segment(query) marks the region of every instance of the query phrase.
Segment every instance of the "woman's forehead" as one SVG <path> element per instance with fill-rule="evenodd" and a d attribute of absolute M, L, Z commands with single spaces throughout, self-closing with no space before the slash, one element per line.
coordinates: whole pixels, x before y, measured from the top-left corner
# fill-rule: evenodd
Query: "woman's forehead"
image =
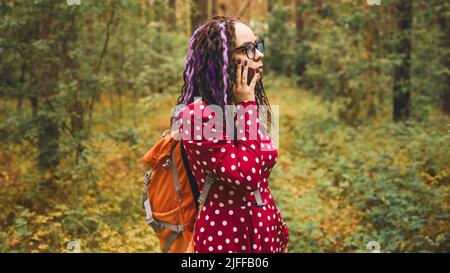
<path fill-rule="evenodd" d="M 256 39 L 256 37 L 252 30 L 246 25 L 240 22 L 236 22 L 235 24 L 235 28 L 236 42 L 235 47 L 237 47 L 247 42 L 254 42 Z"/>

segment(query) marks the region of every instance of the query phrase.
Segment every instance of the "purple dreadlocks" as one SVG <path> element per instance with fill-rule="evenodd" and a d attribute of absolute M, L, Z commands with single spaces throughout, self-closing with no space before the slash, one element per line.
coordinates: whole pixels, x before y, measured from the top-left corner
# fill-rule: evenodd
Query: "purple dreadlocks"
<path fill-rule="evenodd" d="M 201 97 L 205 103 L 219 105 L 224 109 L 225 105 L 232 104 L 233 100 L 232 90 L 234 90 L 236 66 L 230 65 L 233 55 L 233 50 L 236 40 L 234 22 L 242 22 L 237 18 L 228 17 L 222 16 L 214 16 L 210 21 L 196 29 L 189 41 L 188 53 L 186 59 L 186 66 L 183 75 L 184 83 L 182 87 L 181 93 L 177 101 L 177 105 L 187 105 L 194 101 L 194 97 Z M 260 79 L 255 86 L 255 96 L 257 104 L 270 106 L 261 81 Z"/>

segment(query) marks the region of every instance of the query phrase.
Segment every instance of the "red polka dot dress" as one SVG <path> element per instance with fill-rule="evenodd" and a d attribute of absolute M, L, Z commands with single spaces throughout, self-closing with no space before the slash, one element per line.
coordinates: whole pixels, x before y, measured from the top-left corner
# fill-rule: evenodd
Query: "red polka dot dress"
<path fill-rule="evenodd" d="M 236 105 L 236 115 L 234 116 L 236 140 L 228 133 L 234 129 L 227 130 L 223 121 L 204 101 L 195 101 L 186 107 L 180 114 L 179 124 L 182 135 L 182 141 L 188 157 L 190 167 L 201 192 L 206 179 L 207 173 L 211 172 L 219 179 L 214 182 L 208 195 L 207 200 L 197 219 L 194 234 L 194 246 L 195 252 L 202 253 L 215 252 L 238 253 L 270 253 L 281 252 L 288 242 L 288 230 L 274 201 L 269 186 L 269 175 L 277 160 L 278 154 L 272 139 L 267 131 L 260 130 L 259 115 L 255 101 L 244 101 Z M 255 191 L 259 190 L 263 205 L 258 206 Z"/>

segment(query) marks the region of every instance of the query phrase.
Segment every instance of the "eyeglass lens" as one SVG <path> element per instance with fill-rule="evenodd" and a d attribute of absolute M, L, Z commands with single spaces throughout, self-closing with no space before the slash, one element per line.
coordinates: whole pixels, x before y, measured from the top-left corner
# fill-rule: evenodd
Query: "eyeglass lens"
<path fill-rule="evenodd" d="M 247 57 L 251 59 L 253 59 L 255 57 L 256 49 L 257 49 L 262 53 L 264 53 L 264 44 L 262 40 L 258 40 L 256 43 L 256 48 L 253 44 L 249 44 L 249 45 L 246 49 Z"/>

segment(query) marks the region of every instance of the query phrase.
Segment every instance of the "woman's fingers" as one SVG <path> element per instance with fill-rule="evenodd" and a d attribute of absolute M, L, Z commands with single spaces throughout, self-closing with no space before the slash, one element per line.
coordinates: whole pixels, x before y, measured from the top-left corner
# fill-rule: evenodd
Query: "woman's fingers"
<path fill-rule="evenodd" d="M 259 80 L 260 76 L 259 72 L 256 72 L 254 75 L 254 76 L 249 86 L 251 90 L 254 90 L 256 85 L 256 82 Z"/>
<path fill-rule="evenodd" d="M 236 72 L 236 82 L 239 87 L 241 84 L 241 79 L 242 69 L 242 65 L 240 63 L 242 62 L 238 62 L 236 66 L 237 67 Z"/>
<path fill-rule="evenodd" d="M 248 61 L 246 60 L 245 59 L 244 64 L 242 80 L 241 85 L 242 83 L 245 87 L 247 85 L 247 81 L 248 67 Z"/>

